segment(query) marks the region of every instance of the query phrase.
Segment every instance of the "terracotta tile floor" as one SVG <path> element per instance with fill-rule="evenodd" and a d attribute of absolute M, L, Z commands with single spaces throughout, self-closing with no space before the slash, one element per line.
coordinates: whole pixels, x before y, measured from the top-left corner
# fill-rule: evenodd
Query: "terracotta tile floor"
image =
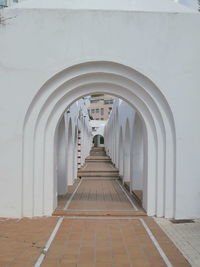
<path fill-rule="evenodd" d="M 68 219 L 64 219 L 64 220 L 52 244 L 42 265 L 47 267 L 52 266 L 85 266 L 87 267 L 91 266 L 95 267 L 100 266 L 119 267 L 128 266 L 147 267 L 166 266 L 158 251 L 146 231 L 140 220 L 140 219 L 90 219 Z M 151 218 L 145 219 L 144 220 L 149 226 L 153 233 L 160 242 L 161 247 L 163 247 L 168 258 L 173 266 L 181 267 L 190 266 L 181 255 L 177 249 L 173 246 L 171 242 Z"/>
<path fill-rule="evenodd" d="M 142 216 L 146 214 L 140 208 L 136 209 L 131 203 L 124 192 L 122 190 L 119 184 L 116 179 L 103 179 L 99 178 L 95 179 L 89 178 L 91 179 L 86 179 L 82 178 L 78 189 L 72 199 L 66 211 L 62 205 L 58 206 L 60 207 L 54 212 L 54 215 L 61 215 L 65 216 L 68 215 L 72 215 L 72 214 L 81 216 L 88 215 L 103 215 L 122 216 L 120 215 L 127 216 L 138 215 Z M 137 203 L 134 203 L 137 208 Z"/>
<path fill-rule="evenodd" d="M 54 217 L 46 217 L 48 218 L 27 219 L 23 219 L 19 220 L 11 219 L 8 220 L 4 219 L 0 219 L 0 267 L 15 266 L 24 267 L 33 266 L 41 252 L 47 241 L 51 232 L 55 226 L 58 218 Z"/>
<path fill-rule="evenodd" d="M 85 164 L 80 170 L 89 171 L 112 171 L 117 170 L 113 165 L 111 162 L 89 162 Z"/>
<path fill-rule="evenodd" d="M 25 267 L 34 266 L 39 256 L 43 254 L 46 244 L 59 221 L 61 224 L 49 249 L 45 255 L 42 266 L 51 267 L 122 267 L 155 267 L 170 266 L 181 267 L 190 266 L 165 234 L 152 218 L 147 217 L 141 209 L 135 210 L 129 199 L 120 186 L 117 180 L 97 178 L 99 179 L 83 179 L 75 183 L 65 197 L 61 197 L 54 215 L 62 215 L 66 217 L 62 221 L 62 217 L 50 217 L 30 219 L 14 220 L 0 219 L 0 267 L 10 267 L 14 266 Z M 166 257 L 170 264 L 166 265 L 159 251 L 161 248 L 164 252 Z M 110 169 L 112 166 L 108 163 L 104 162 L 101 167 Z M 91 167 L 90 163 L 87 167 Z"/>

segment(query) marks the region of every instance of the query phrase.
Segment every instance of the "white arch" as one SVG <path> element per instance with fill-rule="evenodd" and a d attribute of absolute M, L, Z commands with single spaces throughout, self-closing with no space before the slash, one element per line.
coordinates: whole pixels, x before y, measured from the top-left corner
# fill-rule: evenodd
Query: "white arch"
<path fill-rule="evenodd" d="M 67 153 L 67 179 L 68 185 L 72 185 L 73 183 L 73 167 L 72 169 L 74 159 L 73 158 L 74 154 L 73 139 L 73 138 L 72 121 L 70 117 L 68 124 L 68 136 Z"/>
<path fill-rule="evenodd" d="M 58 195 L 63 195 L 66 193 L 67 187 L 67 177 L 66 170 L 67 172 L 66 163 L 67 156 L 66 153 L 66 140 L 65 125 L 65 121 L 64 116 L 63 116 L 57 128 L 57 135 L 56 133 L 57 139 L 56 149 L 55 170 L 55 174 L 57 177 L 57 189 Z"/>
<path fill-rule="evenodd" d="M 78 135 L 77 130 L 78 128 L 76 124 L 74 132 L 74 138 L 73 147 L 74 145 L 73 150 L 73 178 L 77 177 L 77 141 Z"/>
<path fill-rule="evenodd" d="M 104 136 L 100 134 L 96 134 L 93 136 L 93 143 L 94 143 L 94 146 L 98 145 L 97 146 L 100 145 L 100 142 L 98 143 L 98 140 L 97 139 L 98 137 L 103 138 L 104 141 Z M 99 140 L 99 141 L 101 141 Z M 97 142 L 97 143 L 96 143 Z"/>
<path fill-rule="evenodd" d="M 131 146 L 131 172 L 132 176 L 131 183 L 131 190 L 136 190 L 143 191 L 144 185 L 143 172 L 144 168 L 144 164 L 143 160 L 144 156 L 143 139 L 144 139 L 143 126 L 142 122 L 140 118 L 136 113 L 135 115 L 133 129 L 133 133 L 130 148 Z"/>
<path fill-rule="evenodd" d="M 146 134 L 145 147 L 148 161 L 145 172 L 148 182 L 147 200 L 145 207 L 149 215 L 153 215 L 170 217 L 174 217 L 174 212 L 175 162 L 175 131 L 174 122 L 171 110 L 166 100 L 158 88 L 146 77 L 134 70 L 126 66 L 117 63 L 109 62 L 88 62 L 73 66 L 57 74 L 44 84 L 33 100 L 29 108 L 24 121 L 23 138 L 23 197 L 22 201 L 23 205 L 23 216 L 28 216 L 47 215 L 51 214 L 55 206 L 52 195 L 54 182 L 54 172 L 52 163 L 54 158 L 54 136 L 58 121 L 65 110 L 70 104 L 81 96 L 96 93 L 103 93 L 115 95 L 123 99 L 135 108 L 144 122 Z M 34 211 L 35 195 L 36 190 L 39 190 L 41 204 L 39 209 Z"/>
<path fill-rule="evenodd" d="M 119 141 L 118 145 L 119 155 L 118 162 L 119 168 L 119 172 L 120 176 L 123 175 L 123 166 L 124 168 L 123 163 L 123 134 L 122 127 L 120 127 L 119 134 Z"/>
<path fill-rule="evenodd" d="M 125 126 L 124 141 L 123 153 L 124 155 L 123 159 L 123 163 L 124 177 L 123 178 L 124 182 L 129 182 L 130 180 L 130 152 L 131 135 L 130 130 L 129 121 L 127 118 Z"/>
<path fill-rule="evenodd" d="M 116 127 L 115 132 L 115 164 L 117 168 L 118 166 L 118 157 L 119 153 L 118 149 L 119 137 L 119 131 L 118 127 L 119 121 L 118 106 L 117 105 L 116 112 L 115 123 Z"/>

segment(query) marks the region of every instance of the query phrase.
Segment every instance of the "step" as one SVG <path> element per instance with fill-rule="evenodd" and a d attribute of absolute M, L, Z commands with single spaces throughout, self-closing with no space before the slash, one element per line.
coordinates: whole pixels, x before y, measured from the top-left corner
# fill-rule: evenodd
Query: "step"
<path fill-rule="evenodd" d="M 77 176 L 80 177 L 118 177 L 119 175 L 119 173 L 117 172 L 86 172 L 82 173 L 78 172 Z"/>
<path fill-rule="evenodd" d="M 101 159 L 103 160 L 99 159 L 89 159 L 84 161 L 87 163 L 109 163 L 107 164 L 112 163 L 111 160 L 105 160 Z"/>
<path fill-rule="evenodd" d="M 87 160 L 107 160 L 111 161 L 110 157 L 104 156 L 90 156 L 85 159 Z"/>
<path fill-rule="evenodd" d="M 100 152 L 90 152 L 90 156 L 106 156 L 106 153 Z"/>
<path fill-rule="evenodd" d="M 119 170 L 117 169 L 80 169 L 78 173 L 82 173 L 97 172 L 104 172 L 115 173 L 119 173 Z"/>

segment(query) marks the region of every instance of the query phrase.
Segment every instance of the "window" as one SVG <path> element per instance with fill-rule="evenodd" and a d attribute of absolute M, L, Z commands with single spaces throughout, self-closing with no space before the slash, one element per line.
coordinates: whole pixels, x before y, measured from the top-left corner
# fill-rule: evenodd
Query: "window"
<path fill-rule="evenodd" d="M 104 104 L 113 104 L 113 100 L 104 100 Z"/>
<path fill-rule="evenodd" d="M 96 118 L 96 120 L 99 120 L 99 118 Z"/>
<path fill-rule="evenodd" d="M 91 109 L 91 113 L 95 113 L 95 110 L 93 109 Z"/>
<path fill-rule="evenodd" d="M 104 118 L 101 118 L 101 120 L 104 120 Z"/>
<path fill-rule="evenodd" d="M 101 115 L 104 115 L 104 108 L 101 108 Z"/>
<path fill-rule="evenodd" d="M 99 109 L 96 109 L 96 113 L 99 113 Z"/>
<path fill-rule="evenodd" d="M 2 8 L 8 6 L 7 0 L 0 0 L 0 8 Z"/>
<path fill-rule="evenodd" d="M 112 109 L 112 107 L 109 107 L 109 111 L 113 110 Z"/>
<path fill-rule="evenodd" d="M 94 103 L 98 103 L 100 101 L 98 100 L 92 100 L 89 102 Z"/>

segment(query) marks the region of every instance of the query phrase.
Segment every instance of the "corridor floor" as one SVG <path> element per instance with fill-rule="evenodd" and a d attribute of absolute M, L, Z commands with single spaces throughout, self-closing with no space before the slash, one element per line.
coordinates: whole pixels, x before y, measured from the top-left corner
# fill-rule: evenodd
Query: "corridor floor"
<path fill-rule="evenodd" d="M 82 178 L 73 194 L 69 200 L 67 201 L 65 206 L 62 205 L 58 207 L 54 214 L 55 215 L 61 215 L 65 216 L 70 215 L 76 215 L 83 216 L 85 215 L 90 216 L 94 215 L 103 216 L 110 216 L 108 215 L 117 216 L 134 216 L 138 215 L 142 216 L 145 215 L 144 211 L 137 205 L 128 193 L 122 186 L 118 179 L 108 178 L 103 178 L 95 177 L 93 178 Z"/>
<path fill-rule="evenodd" d="M 120 182 L 117 176 L 118 171 L 107 158 L 98 157 L 97 150 L 94 157 L 91 156 L 86 159 L 86 163 L 83 169 L 79 171 L 78 176 L 83 178 L 77 180 L 70 192 L 64 197 L 60 199 L 58 207 L 52 217 L 30 219 L 14 220 L 8 220 L 4 219 L 0 220 L 0 266 L 21 266 L 72 267 L 133 267 L 190 266 L 182 255 L 152 218 L 146 216 L 145 212 L 140 208 Z M 97 164 L 100 159 L 101 165 Z M 102 168 L 95 168 L 97 165 Z M 90 176 L 94 174 L 94 171 L 96 176 Z"/>

